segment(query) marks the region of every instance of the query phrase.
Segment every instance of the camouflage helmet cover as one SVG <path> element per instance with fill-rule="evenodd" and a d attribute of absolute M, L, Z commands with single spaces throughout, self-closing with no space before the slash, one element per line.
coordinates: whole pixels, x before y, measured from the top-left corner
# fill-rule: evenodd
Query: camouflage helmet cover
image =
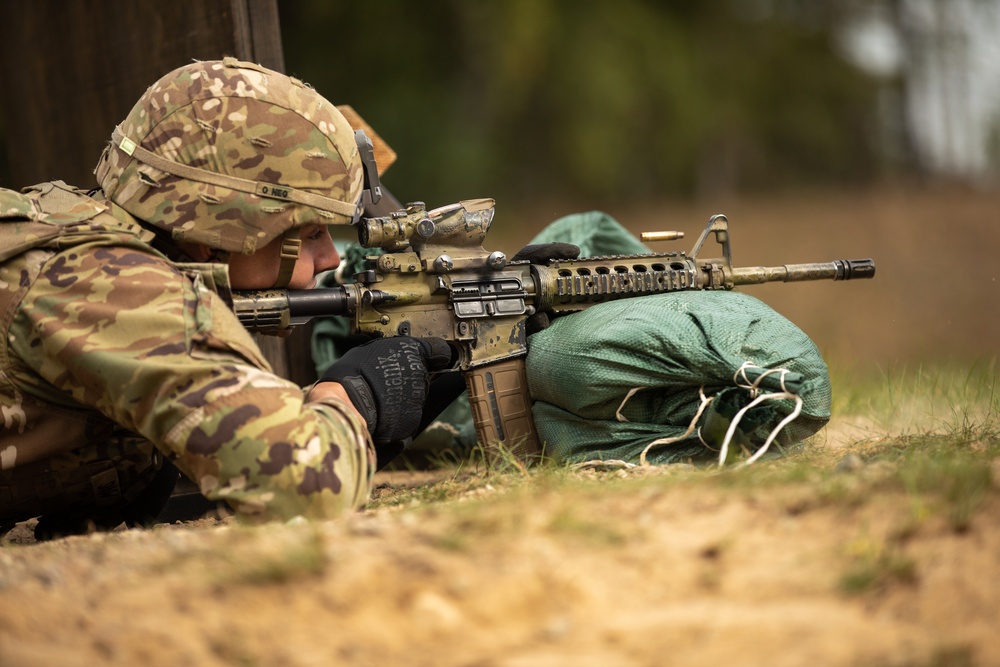
<path fill-rule="evenodd" d="M 260 66 L 227 58 L 222 61 L 197 62 L 174 70 L 149 87 L 114 133 L 95 170 L 106 196 L 131 214 L 171 233 L 173 238 L 231 252 L 250 253 L 304 224 L 348 224 L 357 217 L 363 185 L 362 164 L 352 128 L 336 107 L 302 82 Z"/>

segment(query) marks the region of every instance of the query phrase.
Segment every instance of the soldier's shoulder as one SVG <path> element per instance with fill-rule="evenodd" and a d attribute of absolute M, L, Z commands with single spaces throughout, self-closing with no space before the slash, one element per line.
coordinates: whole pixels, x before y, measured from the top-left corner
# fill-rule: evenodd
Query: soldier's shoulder
<path fill-rule="evenodd" d="M 60 247 L 86 242 L 90 237 L 95 240 L 112 235 L 120 239 L 141 235 L 136 225 L 119 221 L 111 214 L 109 205 L 99 195 L 68 185 L 60 180 L 30 186 L 18 191 L 0 188 L 0 262 L 33 248 L 46 247 Z"/>
<path fill-rule="evenodd" d="M 108 210 L 107 205 L 91 196 L 89 192 L 69 185 L 61 181 L 54 181 L 32 185 L 17 191 L 0 188 L 0 216 L 5 220 L 33 221 L 55 223 L 88 220 Z"/>
<path fill-rule="evenodd" d="M 56 223 L 64 222 L 68 223 L 79 222 L 92 219 L 107 211 L 108 206 L 94 198 L 87 191 L 68 185 L 60 180 L 42 184 L 40 189 L 35 189 L 37 185 L 27 190 L 31 193 L 38 193 L 36 197 L 42 218 L 49 222 Z"/>

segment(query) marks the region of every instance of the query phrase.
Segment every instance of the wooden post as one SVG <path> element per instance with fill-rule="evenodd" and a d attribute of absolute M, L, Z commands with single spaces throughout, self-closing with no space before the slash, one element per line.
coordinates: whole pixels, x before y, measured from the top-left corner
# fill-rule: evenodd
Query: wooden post
<path fill-rule="evenodd" d="M 0 43 L 0 108 L 6 140 L 9 183 L 0 181 L 0 186 L 16 189 L 42 181 L 61 180 L 83 188 L 97 187 L 92 171 L 114 126 L 124 118 L 146 88 L 166 73 L 193 60 L 209 60 L 232 56 L 284 72 L 277 0 L 140 0 L 96 2 L 88 0 L 34 0 L 5 3 L 4 20 L 9 27 Z M 287 344 L 278 338 L 260 336 L 256 339 L 277 373 L 306 385 L 313 377 L 308 331 L 296 332 Z M 295 366 L 289 364 L 287 348 L 296 348 Z"/>
<path fill-rule="evenodd" d="M 9 168 L 12 182 L 0 185 L 17 187 L 58 178 L 85 188 L 95 184 L 92 171 L 114 125 L 122 120 L 145 89 L 168 71 L 197 59 L 218 59 L 230 54 L 280 71 L 284 69 L 276 0 L 131 0 L 127 2 L 95 2 L 84 0 L 36 0 L 5 4 L 5 21 L 18 29 L 7 30 L 0 44 L 0 104 L 5 121 Z"/>

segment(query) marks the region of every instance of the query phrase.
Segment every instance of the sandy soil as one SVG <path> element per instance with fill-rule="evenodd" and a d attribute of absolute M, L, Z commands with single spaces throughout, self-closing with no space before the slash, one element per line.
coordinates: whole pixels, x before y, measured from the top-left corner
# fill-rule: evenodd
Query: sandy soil
<path fill-rule="evenodd" d="M 887 434 L 864 415 L 838 415 L 810 444 L 812 467 L 826 476 L 818 482 L 807 474 L 770 483 L 717 482 L 683 468 L 506 476 L 461 469 L 382 475 L 371 510 L 328 522 L 240 526 L 230 517 L 33 544 L 27 523 L 0 541 L 0 664 L 4 667 L 119 665 L 464 665 L 468 666 L 613 665 L 880 665 L 889 666 L 1000 665 L 1000 468 L 994 463 L 992 484 L 967 527 L 958 531 L 942 513 L 917 505 L 878 464 L 866 464 L 851 453 Z M 1000 326 L 995 307 L 999 224 L 988 200 L 962 197 L 891 196 L 874 199 L 863 197 L 749 205 L 730 209 L 737 263 L 744 265 L 876 256 L 880 274 L 871 284 L 779 287 L 762 297 L 803 327 L 835 358 L 864 367 L 892 358 L 913 361 L 947 340 L 956 359 L 994 354 Z M 767 227 L 778 218 L 803 220 L 794 230 Z M 646 220 L 637 229 L 678 227 Z"/>
<path fill-rule="evenodd" d="M 993 466 L 993 485 L 966 530 L 957 530 L 940 514 L 914 520 L 913 498 L 879 480 L 884 471 L 848 455 L 862 424 L 836 420 L 812 444 L 820 470 L 839 467 L 836 498 L 805 479 L 774 484 L 705 483 L 704 473 L 686 470 L 580 471 L 558 479 L 543 475 L 521 480 L 456 470 L 382 475 L 375 496 L 380 508 L 328 522 L 244 527 L 226 518 L 31 544 L 29 523 L 18 527 L 0 547 L 0 664 L 9 667 L 49 665 L 533 665 L 999 665 L 1000 559 L 1000 466 Z"/>

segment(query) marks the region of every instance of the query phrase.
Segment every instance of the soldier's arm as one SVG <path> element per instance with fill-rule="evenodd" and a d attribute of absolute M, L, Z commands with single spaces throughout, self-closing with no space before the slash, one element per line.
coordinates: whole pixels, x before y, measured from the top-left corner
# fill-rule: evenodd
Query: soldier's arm
<path fill-rule="evenodd" d="M 244 515 L 283 518 L 299 515 L 326 517 L 366 502 L 373 472 L 373 452 L 366 425 L 344 399 L 330 394 L 308 401 L 299 387 L 273 374 L 250 337 L 218 295 L 156 256 L 130 247 L 79 247 L 49 259 L 26 294 L 13 322 L 16 353 L 43 379 L 78 402 L 143 435 L 169 454 L 209 499 L 225 499 Z"/>

